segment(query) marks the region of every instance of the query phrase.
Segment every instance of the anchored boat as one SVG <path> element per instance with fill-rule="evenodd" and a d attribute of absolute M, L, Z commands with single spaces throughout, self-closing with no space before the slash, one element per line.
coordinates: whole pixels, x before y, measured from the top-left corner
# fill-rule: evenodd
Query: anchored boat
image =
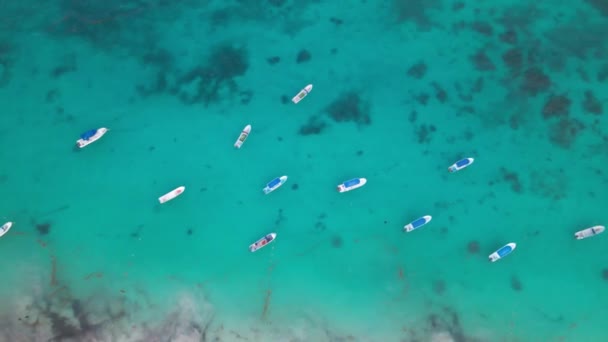
<path fill-rule="evenodd" d="M 82 148 L 98 140 L 109 131 L 107 128 L 101 127 L 103 128 L 96 129 L 92 129 L 83 133 L 80 135 L 80 139 L 78 139 L 76 143 L 77 147 Z"/>
<path fill-rule="evenodd" d="M 303 89 L 295 96 L 292 99 L 293 103 L 297 104 L 298 103 L 310 93 L 314 85 L 310 84 Z"/>
<path fill-rule="evenodd" d="M 366 178 L 355 178 L 350 180 L 349 180 L 342 183 L 337 186 L 337 191 L 341 193 L 350 191 L 361 187 L 365 185 L 367 181 Z"/>
<path fill-rule="evenodd" d="M 268 194 L 279 188 L 281 186 L 287 181 L 288 177 L 284 175 L 284 176 L 279 177 L 274 179 L 268 183 L 267 184 L 263 189 L 264 194 Z"/>
<path fill-rule="evenodd" d="M 7 233 L 9 231 L 13 224 L 13 222 L 6 222 L 5 224 L 0 227 L 0 237 L 1 237 Z"/>
<path fill-rule="evenodd" d="M 406 225 L 405 225 L 403 229 L 407 232 L 410 232 L 419 228 L 425 225 L 431 221 L 433 216 L 427 215 L 424 216 L 419 218 Z"/>
<path fill-rule="evenodd" d="M 251 125 L 247 125 L 242 131 L 235 143 L 234 146 L 235 148 L 240 149 L 243 143 L 244 143 L 248 136 L 251 130 Z"/>
<path fill-rule="evenodd" d="M 495 262 L 500 259 L 505 257 L 514 251 L 516 247 L 516 243 L 511 242 L 505 245 L 489 255 L 489 259 L 491 262 Z"/>
<path fill-rule="evenodd" d="M 469 166 L 474 162 L 474 158 L 464 158 L 451 165 L 447 170 L 451 173 L 457 172 Z"/>
<path fill-rule="evenodd" d="M 159 202 L 162 204 L 171 200 L 177 197 L 182 194 L 185 190 L 185 186 L 181 186 L 177 188 L 160 197 L 159 198 Z"/>
<path fill-rule="evenodd" d="M 576 232 L 574 235 L 577 240 L 579 240 L 594 236 L 604 232 L 605 228 L 604 226 L 598 225 Z"/>
<path fill-rule="evenodd" d="M 258 240 L 254 243 L 249 246 L 250 252 L 254 252 L 266 246 L 270 243 L 274 241 L 276 237 L 276 233 L 270 233 Z"/>

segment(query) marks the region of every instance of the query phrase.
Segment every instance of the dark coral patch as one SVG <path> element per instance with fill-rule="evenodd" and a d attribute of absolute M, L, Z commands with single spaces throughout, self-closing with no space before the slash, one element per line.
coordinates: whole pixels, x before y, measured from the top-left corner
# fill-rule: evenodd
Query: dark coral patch
<path fill-rule="evenodd" d="M 471 56 L 471 59 L 476 69 L 480 71 L 490 71 L 495 70 L 496 67 L 489 57 L 484 52 L 480 50 L 475 55 Z"/>
<path fill-rule="evenodd" d="M 476 254 L 478 253 L 480 249 L 479 242 L 472 240 L 474 241 L 470 241 L 467 245 L 467 250 L 469 254 Z"/>
<path fill-rule="evenodd" d="M 297 190 L 299 189 L 299 185 L 297 183 L 293 183 L 295 184 L 292 184 L 291 189 L 293 190 Z"/>
<path fill-rule="evenodd" d="M 608 2 L 604 0 L 585 0 L 588 4 L 594 8 L 603 16 L 608 16 Z"/>
<path fill-rule="evenodd" d="M 601 115 L 603 112 L 603 108 L 601 103 L 600 102 L 589 89 L 585 92 L 585 98 L 583 104 L 583 106 L 586 112 L 598 115 Z"/>
<path fill-rule="evenodd" d="M 517 48 L 512 48 L 504 53 L 502 56 L 503 61 L 511 70 L 516 71 L 520 69 L 523 65 L 523 55 L 521 50 Z"/>
<path fill-rule="evenodd" d="M 416 79 L 420 79 L 424 77 L 426 73 L 427 69 L 427 67 L 425 63 L 421 61 L 413 65 L 408 69 L 407 74 L 409 76 Z"/>
<path fill-rule="evenodd" d="M 551 85 L 551 81 L 547 75 L 539 68 L 534 67 L 525 71 L 524 76 L 523 82 L 521 88 L 525 92 L 530 96 L 534 96 L 540 93 L 548 90 Z"/>
<path fill-rule="evenodd" d="M 40 235 L 46 235 L 50 233 L 51 225 L 50 223 L 46 222 L 44 223 L 40 223 L 35 226 L 37 230 Z"/>
<path fill-rule="evenodd" d="M 485 22 L 477 21 L 476 21 L 471 24 L 471 28 L 475 31 L 483 35 L 488 36 L 492 36 L 493 33 L 493 29 L 491 25 Z"/>
<path fill-rule="evenodd" d="M 584 124 L 578 120 L 574 119 L 562 118 L 560 121 L 554 124 L 550 128 L 549 137 L 551 142 L 558 146 L 566 149 L 570 147 L 574 142 L 579 133 L 584 129 Z"/>
<path fill-rule="evenodd" d="M 446 285 L 444 281 L 442 280 L 435 280 L 433 284 L 433 290 L 435 294 L 440 295 L 444 294 L 446 289 Z"/>
<path fill-rule="evenodd" d="M 308 62 L 311 58 L 312 57 L 309 51 L 308 51 L 304 49 L 298 52 L 296 59 L 296 63 L 298 64 L 306 62 Z"/>
<path fill-rule="evenodd" d="M 605 268 L 603 269 L 601 274 L 603 279 L 607 281 L 608 281 L 608 268 Z"/>
<path fill-rule="evenodd" d="M 544 105 L 542 111 L 543 117 L 545 120 L 556 117 L 563 117 L 569 115 L 571 100 L 564 95 L 551 95 L 547 100 Z"/>
<path fill-rule="evenodd" d="M 321 133 L 326 127 L 326 123 L 322 120 L 316 116 L 311 116 L 313 117 L 310 117 L 306 124 L 302 125 L 299 130 L 299 134 L 304 136 L 313 135 L 317 135 Z"/>
<path fill-rule="evenodd" d="M 274 65 L 280 62 L 281 58 L 277 56 L 275 56 L 267 58 L 267 62 L 271 65 Z"/>
<path fill-rule="evenodd" d="M 518 277 L 514 276 L 512 276 L 511 279 L 511 287 L 514 291 L 518 292 L 522 290 L 523 288 L 522 284 Z"/>
<path fill-rule="evenodd" d="M 343 238 L 338 235 L 333 235 L 331 239 L 331 244 L 333 248 L 341 248 L 343 245 Z"/>
<path fill-rule="evenodd" d="M 354 122 L 360 125 L 371 125 L 371 119 L 369 113 L 369 106 L 359 97 L 358 92 L 352 91 L 342 95 L 331 103 L 326 109 L 326 111 L 331 118 L 336 122 L 342 123 L 343 122 Z"/>
<path fill-rule="evenodd" d="M 502 174 L 502 180 L 510 184 L 513 191 L 517 193 L 522 193 L 523 189 L 523 187 L 518 175 L 516 172 L 510 171 L 503 167 L 500 170 Z"/>
<path fill-rule="evenodd" d="M 330 17 L 330 22 L 336 25 L 341 25 L 343 24 L 343 20 L 339 19 L 340 18 Z"/>
<path fill-rule="evenodd" d="M 447 93 L 438 83 L 434 82 L 433 81 L 432 85 L 435 89 L 435 96 L 437 100 L 441 103 L 445 103 L 447 101 L 448 97 Z"/>
<path fill-rule="evenodd" d="M 509 44 L 516 44 L 518 40 L 517 38 L 517 34 L 515 31 L 509 30 L 501 34 L 500 35 L 499 37 L 502 42 Z"/>

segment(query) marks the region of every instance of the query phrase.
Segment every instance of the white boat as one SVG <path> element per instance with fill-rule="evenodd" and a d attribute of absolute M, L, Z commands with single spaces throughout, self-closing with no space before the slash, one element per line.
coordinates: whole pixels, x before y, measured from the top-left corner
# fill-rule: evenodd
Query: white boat
<path fill-rule="evenodd" d="M 367 181 L 366 178 L 355 178 L 350 180 L 349 180 L 342 183 L 337 186 L 337 191 L 341 193 L 350 191 L 361 187 L 365 185 Z"/>
<path fill-rule="evenodd" d="M 410 232 L 423 226 L 430 222 L 432 220 L 432 216 L 428 215 L 419 218 L 406 225 L 405 225 L 403 229 L 407 232 Z"/>
<path fill-rule="evenodd" d="M 0 227 L 0 237 L 1 237 L 7 233 L 9 231 L 13 224 L 13 222 L 6 222 L 5 224 Z"/>
<path fill-rule="evenodd" d="M 276 233 L 270 233 L 258 240 L 254 243 L 249 246 L 249 251 L 254 252 L 264 247 L 275 240 L 276 236 Z"/>
<path fill-rule="evenodd" d="M 274 179 L 268 183 L 267 184 L 263 189 L 264 194 L 268 194 L 273 191 L 277 189 L 281 186 L 287 181 L 288 177 L 284 175 L 284 176 L 279 177 Z"/>
<path fill-rule="evenodd" d="M 516 249 L 516 243 L 512 242 L 505 245 L 491 254 L 489 256 L 489 261 L 494 262 L 508 255 Z"/>
<path fill-rule="evenodd" d="M 314 85 L 310 84 L 303 89 L 295 96 L 292 99 L 293 103 L 297 104 L 298 103 L 310 93 Z"/>
<path fill-rule="evenodd" d="M 243 143 L 244 143 L 248 136 L 251 130 L 251 125 L 247 125 L 242 131 L 238 138 L 234 144 L 234 147 L 238 149 L 240 149 Z"/>
<path fill-rule="evenodd" d="M 162 204 L 171 200 L 177 197 L 182 194 L 185 190 L 185 186 L 181 186 L 177 188 L 160 197 L 159 198 L 159 202 Z"/>
<path fill-rule="evenodd" d="M 101 127 L 103 128 L 96 129 L 92 129 L 81 134 L 80 139 L 77 140 L 76 145 L 80 148 L 82 148 L 98 140 L 109 131 L 107 128 Z"/>
<path fill-rule="evenodd" d="M 605 228 L 604 226 L 598 225 L 576 232 L 574 235 L 577 240 L 579 240 L 594 236 L 604 232 Z"/>
<path fill-rule="evenodd" d="M 447 170 L 451 173 L 459 171 L 469 166 L 474 163 L 474 158 L 464 158 L 451 165 Z"/>

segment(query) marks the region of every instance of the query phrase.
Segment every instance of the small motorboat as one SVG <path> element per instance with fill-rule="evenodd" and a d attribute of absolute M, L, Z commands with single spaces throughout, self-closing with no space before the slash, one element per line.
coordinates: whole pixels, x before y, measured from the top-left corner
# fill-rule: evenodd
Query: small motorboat
<path fill-rule="evenodd" d="M 605 228 L 604 226 L 598 225 L 576 232 L 574 235 L 577 240 L 579 240 L 594 236 L 604 232 Z"/>
<path fill-rule="evenodd" d="M 365 185 L 367 181 L 366 178 L 355 178 L 350 180 L 349 180 L 342 183 L 337 186 L 337 191 L 341 193 L 350 191 L 361 187 Z"/>
<path fill-rule="evenodd" d="M 286 176 L 283 176 L 276 178 L 269 182 L 263 189 L 264 194 L 268 194 L 273 191 L 277 189 L 281 186 L 287 181 L 288 177 Z"/>
<path fill-rule="evenodd" d="M 449 172 L 452 173 L 459 171 L 469 166 L 474 163 L 474 158 L 464 158 L 451 165 L 448 169 Z"/>
<path fill-rule="evenodd" d="M 162 204 L 171 200 L 177 197 L 182 194 L 185 190 L 185 186 L 181 186 L 177 188 L 160 197 L 159 198 L 159 202 Z"/>
<path fill-rule="evenodd" d="M 310 84 L 303 89 L 295 96 L 292 99 L 293 103 L 297 104 L 298 103 L 310 93 L 314 85 Z"/>
<path fill-rule="evenodd" d="M 410 232 L 419 228 L 427 224 L 428 223 L 432 220 L 432 216 L 428 215 L 419 218 L 404 226 L 404 231 L 409 232 Z"/>
<path fill-rule="evenodd" d="M 234 146 L 235 148 L 240 149 L 243 143 L 244 143 L 248 136 L 251 130 L 251 125 L 247 125 L 242 131 L 235 143 Z"/>
<path fill-rule="evenodd" d="M 258 240 L 254 243 L 249 246 L 249 251 L 254 252 L 266 246 L 270 243 L 274 241 L 276 237 L 276 233 L 270 233 Z"/>
<path fill-rule="evenodd" d="M 505 245 L 491 254 L 489 256 L 489 261 L 494 262 L 508 255 L 515 250 L 517 244 L 512 242 Z"/>
<path fill-rule="evenodd" d="M 107 128 L 103 128 L 96 129 L 92 129 L 85 132 L 80 135 L 80 139 L 76 142 L 77 147 L 82 148 L 98 140 L 105 134 L 109 131 Z"/>
<path fill-rule="evenodd" d="M 13 222 L 7 222 L 1 226 L 0 229 L 0 237 L 1 237 L 7 233 L 9 231 L 13 224 Z"/>

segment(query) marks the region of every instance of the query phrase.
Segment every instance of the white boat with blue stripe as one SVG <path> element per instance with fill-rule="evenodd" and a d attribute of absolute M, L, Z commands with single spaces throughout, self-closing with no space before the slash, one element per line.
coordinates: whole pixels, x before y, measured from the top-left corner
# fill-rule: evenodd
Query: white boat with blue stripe
<path fill-rule="evenodd" d="M 0 237 L 1 237 L 7 233 L 9 231 L 13 224 L 13 222 L 6 222 L 5 224 L 0 227 Z"/>
<path fill-rule="evenodd" d="M 605 231 L 605 227 L 600 225 L 597 225 L 577 232 L 574 234 L 576 239 L 579 240 L 595 236 Z"/>
<path fill-rule="evenodd" d="M 279 188 L 281 186 L 287 181 L 288 177 L 286 175 L 276 178 L 269 182 L 263 190 L 264 194 L 268 194 Z"/>
<path fill-rule="evenodd" d="M 300 91 L 297 95 L 292 98 L 292 102 L 295 104 L 299 103 L 302 99 L 306 97 L 312 90 L 313 86 L 312 84 L 308 84 L 307 86 Z"/>
<path fill-rule="evenodd" d="M 459 171 L 469 166 L 474 163 L 474 158 L 464 158 L 451 165 L 448 169 L 449 172 L 452 173 Z"/>
<path fill-rule="evenodd" d="M 107 128 L 101 127 L 103 128 L 89 130 L 81 134 L 80 139 L 78 139 L 76 143 L 77 147 L 82 148 L 100 139 L 108 130 Z"/>
<path fill-rule="evenodd" d="M 365 185 L 367 181 L 366 178 L 356 178 L 349 180 L 342 183 L 337 186 L 337 191 L 341 193 L 343 192 L 347 192 L 361 187 Z"/>
<path fill-rule="evenodd" d="M 491 254 L 489 256 L 489 261 L 494 262 L 495 262 L 500 259 L 505 257 L 511 253 L 516 249 L 516 243 L 512 242 L 505 245 Z"/>
<path fill-rule="evenodd" d="M 425 225 L 431 221 L 433 216 L 427 215 L 424 216 L 419 218 L 406 225 L 405 225 L 403 229 L 407 232 L 410 232 L 419 228 Z"/>

